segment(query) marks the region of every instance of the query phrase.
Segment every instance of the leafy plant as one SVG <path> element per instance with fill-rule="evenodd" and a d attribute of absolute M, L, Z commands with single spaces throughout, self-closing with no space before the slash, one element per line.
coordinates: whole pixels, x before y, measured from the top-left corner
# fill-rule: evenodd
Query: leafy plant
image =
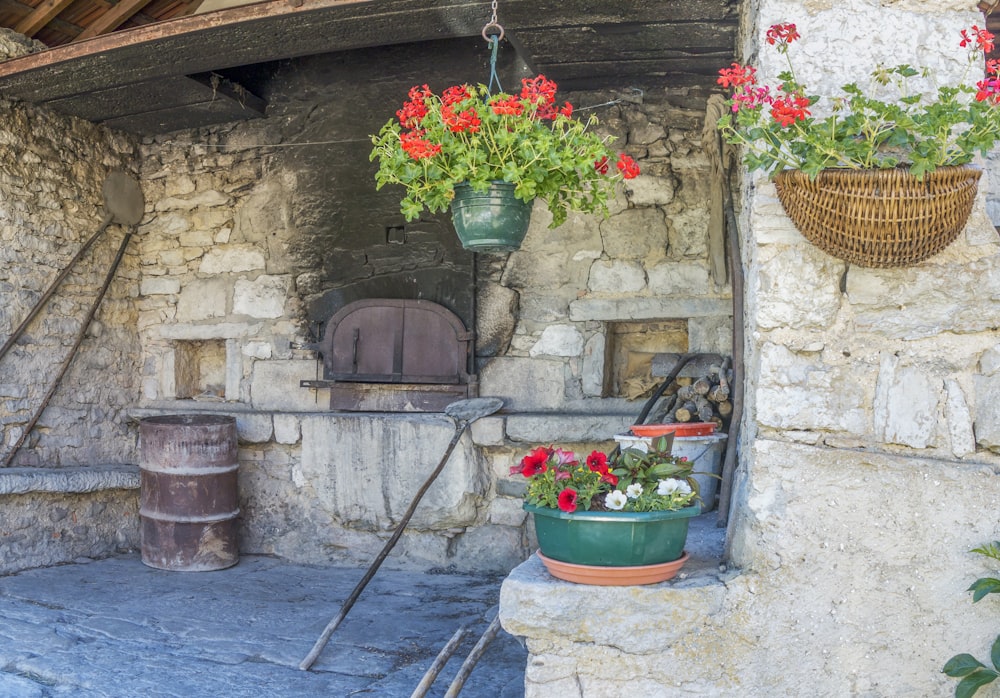
<path fill-rule="evenodd" d="M 375 188 L 398 183 L 407 189 L 400 208 L 406 220 L 415 220 L 425 208 L 434 213 L 446 210 L 454 197 L 454 185 L 468 182 L 475 191 L 485 192 L 493 180 L 516 184 L 515 196 L 524 201 L 542 198 L 553 215 L 552 228 L 565 222 L 569 210 L 606 213 L 608 197 L 617 180 L 635 178 L 640 171 L 632 157 L 621 153 L 612 167 L 615 156 L 609 145 L 611 138 L 603 138 L 591 129 L 599 122 L 593 115 L 586 122 L 573 118 L 573 105 L 566 101 L 562 106 L 555 105 L 556 83 L 541 76 L 523 80 L 520 95 L 490 94 L 486 86 L 459 85 L 447 88 L 438 96 L 425 85 L 412 88 L 396 119 L 390 119 L 372 139 L 374 147 L 369 159 L 379 161 Z"/>
<path fill-rule="evenodd" d="M 927 78 L 930 71 L 905 64 L 892 67 L 879 66 L 873 71 L 867 92 L 853 82 L 842 87 L 843 94 L 832 99 L 832 114 L 821 119 L 813 116 L 811 110 L 822 98 L 808 93 L 807 88 L 796 79 L 791 58 L 791 44 L 801 38 L 794 23 L 771 25 L 764 39 L 785 57 L 789 69 L 780 73 L 778 86 L 758 85 L 755 68 L 735 63 L 719 71 L 718 83 L 734 91 L 728 102 L 731 112 L 717 122 L 727 142 L 745 147 L 744 161 L 751 171 L 759 169 L 773 176 L 780 169 L 800 169 L 812 177 L 826 168 L 885 169 L 906 165 L 917 178 L 941 166 L 969 164 L 976 152 L 986 153 L 1000 137 L 1000 61 L 987 61 L 987 76 L 972 86 L 964 83 L 972 68 L 981 66 L 985 54 L 993 50 L 993 34 L 975 25 L 961 32 L 960 46 L 969 50 L 967 71 L 958 86 L 941 86 L 935 95 L 925 95 L 912 88 L 914 78 Z"/>
<path fill-rule="evenodd" d="M 1000 676 L 1000 634 L 991 647 L 990 661 L 993 668 L 987 666 L 968 653 L 957 654 L 946 663 L 942 670 L 948 676 L 960 679 L 955 691 L 955 698 L 970 698 L 982 687 L 991 683 Z M 985 577 L 976 580 L 967 590 L 973 592 L 973 603 L 977 602 L 989 594 L 1000 593 L 1000 579 Z M 1000 540 L 974 549 L 971 551 L 1000 562 Z"/>
<path fill-rule="evenodd" d="M 619 510 L 637 512 L 676 510 L 689 505 L 699 494 L 697 481 L 693 478 L 692 465 L 686 458 L 671 456 L 672 436 L 655 439 L 647 452 L 632 448 L 610 455 L 594 450 L 582 464 L 574 453 L 554 447 L 540 447 L 533 450 L 511 469 L 511 474 L 519 473 L 530 479 L 524 501 L 530 504 L 570 512 L 578 510 Z"/>

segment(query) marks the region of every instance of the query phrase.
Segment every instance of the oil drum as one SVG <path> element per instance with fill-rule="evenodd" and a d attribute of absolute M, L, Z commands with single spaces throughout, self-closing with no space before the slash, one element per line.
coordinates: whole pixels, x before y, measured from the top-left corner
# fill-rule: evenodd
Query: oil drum
<path fill-rule="evenodd" d="M 177 571 L 207 571 L 228 568 L 238 563 L 237 518 L 239 514 L 237 481 L 238 471 L 236 420 L 230 416 L 192 414 L 151 417 L 140 420 L 140 493 L 141 559 L 144 564 L 159 569 Z"/>

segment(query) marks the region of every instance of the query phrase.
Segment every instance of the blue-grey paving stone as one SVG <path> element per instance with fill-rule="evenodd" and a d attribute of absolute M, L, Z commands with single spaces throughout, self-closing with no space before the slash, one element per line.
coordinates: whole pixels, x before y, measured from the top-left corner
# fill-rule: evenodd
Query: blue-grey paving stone
<path fill-rule="evenodd" d="M 380 570 L 308 673 L 297 666 L 366 570 L 293 565 L 266 556 L 244 556 L 235 568 L 207 573 L 167 572 L 146 567 L 133 555 L 22 572 L 0 578 L 0 698 L 276 698 L 372 696 L 407 698 L 437 654 L 459 626 L 468 625 L 472 632 L 435 682 L 429 697 L 442 697 L 465 657 L 496 612 L 500 576 Z M 465 684 L 461 698 L 521 698 L 526 652 L 515 639 L 501 632 Z"/>

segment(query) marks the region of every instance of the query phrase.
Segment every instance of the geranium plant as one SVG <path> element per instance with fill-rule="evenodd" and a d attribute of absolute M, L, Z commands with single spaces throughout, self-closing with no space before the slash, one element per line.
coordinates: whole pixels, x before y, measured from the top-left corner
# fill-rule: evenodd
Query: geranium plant
<path fill-rule="evenodd" d="M 485 192 L 494 180 L 516 184 L 515 197 L 527 202 L 541 197 L 553 215 L 552 228 L 566 221 L 568 210 L 606 213 L 608 198 L 617 180 L 635 178 L 640 172 L 633 158 L 624 154 L 616 156 L 610 148 L 611 137 L 602 137 L 593 130 L 598 120 L 593 116 L 584 121 L 574 118 L 572 103 L 556 104 L 556 83 L 541 76 L 523 80 L 519 95 L 500 93 L 491 96 L 486 86 L 458 85 L 447 88 L 438 96 L 425 85 L 413 87 L 401 109 L 371 138 L 374 145 L 370 158 L 379 160 L 376 183 L 378 190 L 387 184 L 401 184 L 407 189 L 400 208 L 406 220 L 415 220 L 425 208 L 433 213 L 446 210 L 454 197 L 454 185 L 467 182 L 476 191 Z"/>
<path fill-rule="evenodd" d="M 779 74 L 776 86 L 759 83 L 754 67 L 735 64 L 719 71 L 718 83 L 731 90 L 730 111 L 717 122 L 727 142 L 745 147 L 744 161 L 751 170 L 760 169 L 772 175 L 783 169 L 799 169 L 812 176 L 826 168 L 883 169 L 906 165 L 917 178 L 941 166 L 969 164 L 976 152 L 986 153 L 1000 136 L 1000 60 L 986 63 L 986 76 L 971 86 L 966 82 L 973 69 L 982 70 L 984 55 L 993 49 L 994 35 L 976 25 L 961 32 L 960 46 L 968 50 L 968 67 L 958 86 L 940 86 L 935 94 L 924 94 L 914 88 L 914 79 L 929 77 L 929 70 L 904 64 L 892 67 L 878 66 L 871 74 L 871 82 L 865 89 L 853 82 L 842 86 L 842 93 L 828 101 L 829 114 L 821 118 L 812 114 L 822 97 L 812 94 L 796 77 L 793 65 L 793 43 L 801 38 L 794 23 L 773 24 L 766 32 L 766 42 L 784 56 L 788 68 Z"/>
<path fill-rule="evenodd" d="M 525 500 L 528 504 L 570 512 L 579 510 L 642 512 L 676 510 L 690 505 L 698 496 L 698 486 L 692 472 L 692 465 L 686 458 L 671 456 L 669 439 L 661 437 L 654 441 L 647 452 L 631 448 L 610 455 L 596 450 L 581 461 L 573 452 L 553 447 L 538 447 L 522 458 L 519 464 L 512 467 L 511 474 L 520 474 L 529 479 Z"/>
<path fill-rule="evenodd" d="M 1000 636 L 998 636 L 991 645 L 990 662 L 992 666 L 988 666 L 967 653 L 956 654 L 948 661 L 941 671 L 949 676 L 960 679 L 955 688 L 955 698 L 971 698 L 980 688 L 994 682 L 1000 675 Z M 973 603 L 977 602 L 988 595 L 1000 593 L 1000 578 L 984 577 L 975 581 L 967 590 L 973 592 Z M 1000 561 L 1000 541 L 996 541 L 971 550 L 995 561 Z"/>

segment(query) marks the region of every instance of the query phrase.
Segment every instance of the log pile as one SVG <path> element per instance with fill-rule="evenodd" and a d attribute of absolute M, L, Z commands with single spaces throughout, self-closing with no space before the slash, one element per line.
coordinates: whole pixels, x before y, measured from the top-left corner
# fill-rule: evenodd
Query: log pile
<path fill-rule="evenodd" d="M 692 371 L 685 370 L 666 389 L 646 421 L 652 424 L 698 422 L 713 422 L 717 431 L 726 431 L 734 407 L 730 399 L 732 372 L 729 358 L 718 357 L 721 361 L 708 364 L 702 363 L 693 367 L 695 374 L 689 375 Z"/>

